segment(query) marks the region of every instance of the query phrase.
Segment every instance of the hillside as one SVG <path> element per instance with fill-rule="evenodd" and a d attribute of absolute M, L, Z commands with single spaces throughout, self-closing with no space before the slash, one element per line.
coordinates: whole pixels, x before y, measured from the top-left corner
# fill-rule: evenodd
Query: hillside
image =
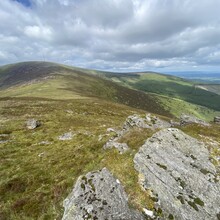
<path fill-rule="evenodd" d="M 148 210 L 158 217 L 165 215 L 171 218 L 179 215 L 179 207 L 171 212 L 164 207 L 164 199 L 161 208 L 156 203 L 158 195 L 152 195 L 151 191 L 142 188 L 147 185 L 145 179 L 148 174 L 145 168 L 143 174 L 139 173 L 144 160 L 149 163 L 156 158 L 148 156 L 140 160 L 134 160 L 138 155 L 143 156 L 140 149 L 144 148 L 145 143 L 153 143 L 155 138 L 149 138 L 156 133 L 156 138 L 155 146 L 159 146 L 161 142 L 157 132 L 162 129 L 166 128 L 164 136 L 168 131 L 169 135 L 162 146 L 167 146 L 167 152 L 162 150 L 156 152 L 159 161 L 152 163 L 158 173 L 164 174 L 166 168 L 165 163 L 171 155 L 172 159 L 168 165 L 173 169 L 179 168 L 179 172 L 189 166 L 190 172 L 184 183 L 191 183 L 191 172 L 196 172 L 202 186 L 212 184 L 211 191 L 218 182 L 218 174 L 214 167 L 218 170 L 220 153 L 219 148 L 220 139 L 219 137 L 220 127 L 217 123 L 206 127 L 194 123 L 183 127 L 177 125 L 180 130 L 206 144 L 206 150 L 202 149 L 201 155 L 205 158 L 209 166 L 203 165 L 203 160 L 199 158 L 200 154 L 199 145 L 192 149 L 191 154 L 181 153 L 181 149 L 191 151 L 191 144 L 197 142 L 177 131 L 169 133 L 171 124 L 168 122 L 174 117 L 169 110 L 179 108 L 178 114 L 182 113 L 181 109 L 187 110 L 190 105 L 190 110 L 194 110 L 195 115 L 202 113 L 210 118 L 215 112 L 207 109 L 211 112 L 204 113 L 204 106 L 199 109 L 193 104 L 177 99 L 132 89 L 103 78 L 106 73 L 69 67 L 51 63 L 29 62 L 0 67 L 0 163 L 1 167 L 0 172 L 0 219 L 6 220 L 35 219 L 61 219 L 64 214 L 64 208 L 63 201 L 72 190 L 74 184 L 79 183 L 75 189 L 88 192 L 74 199 L 80 199 L 89 196 L 90 206 L 94 201 L 105 208 L 100 210 L 100 215 L 110 210 L 117 211 L 123 203 L 126 217 L 133 213 L 132 209 L 137 210 L 138 214 L 132 214 L 138 219 L 142 219 L 143 210 Z M 180 205 L 179 200 L 189 202 L 186 208 L 199 217 L 203 214 L 201 205 L 203 201 L 198 200 L 192 192 L 187 188 L 183 198 L 175 200 L 175 204 Z M 37 127 L 31 130 L 28 126 L 30 119 L 36 119 L 39 123 Z M 94 193 L 96 187 L 103 184 L 105 192 L 111 189 L 107 196 L 103 196 L 101 190 Z M 176 151 L 183 157 L 184 167 L 174 163 L 182 158 L 174 157 Z M 179 193 L 181 182 L 178 178 L 174 186 Z M 188 144 L 179 145 L 179 139 L 188 140 Z M 78 204 L 88 208 L 87 199 Z M 211 199 L 218 199 L 213 189 Z M 208 178 L 214 177 L 216 182 L 210 183 Z M 161 101 L 160 97 L 166 99 L 167 106 Z M 112 197 L 112 208 L 107 203 Z M 217 202 L 213 212 L 216 216 Z M 178 151 L 173 150 L 173 145 L 178 147 Z M 102 174 L 105 178 L 97 179 Z M 158 182 L 155 186 L 160 186 L 161 182 Z M 121 202 L 120 198 L 124 198 L 125 202 Z M 84 219 L 88 219 L 92 216 L 88 215 Z M 195 211 L 196 207 L 199 206 L 199 211 Z M 197 189 L 192 189 L 198 195 Z M 79 213 L 85 210 L 79 208 Z M 116 144 L 118 148 L 110 146 Z M 93 213 L 96 220 L 97 213 Z M 97 195 L 102 196 L 96 200 Z M 152 181 L 156 178 L 152 175 Z M 145 216 L 143 219 L 151 219 Z M 204 202 L 208 201 L 205 196 Z M 66 214 L 70 213 L 67 208 Z M 151 150 L 148 146 L 146 150 Z M 198 203 L 193 202 L 193 198 Z M 203 199 L 200 195 L 196 196 Z M 79 195 L 77 191 L 75 195 Z"/>
<path fill-rule="evenodd" d="M 193 82 L 184 80 L 177 77 L 150 72 L 142 73 L 115 73 L 91 70 L 61 65 L 59 64 L 44 62 L 27 62 L 4 66 L 0 68 L 0 88 L 1 90 L 0 97 L 38 97 L 58 99 L 70 99 L 94 97 L 101 98 L 123 104 L 133 107 L 143 109 L 158 114 L 162 115 L 179 117 L 182 112 L 194 115 L 202 119 L 209 121 L 215 116 L 219 114 L 220 102 L 220 95 L 213 92 L 213 90 L 208 91 L 203 88 L 196 87 Z"/>
<path fill-rule="evenodd" d="M 196 86 L 194 82 L 182 79 L 174 76 L 158 74 L 159 73 L 145 72 L 147 73 L 142 73 L 120 74 L 113 74 L 115 73 L 104 74 L 106 78 L 110 78 L 113 81 L 117 82 L 120 84 L 128 87 L 146 92 L 178 99 L 183 100 L 190 103 L 202 106 L 219 111 L 220 109 L 220 95 L 211 90 L 210 91 Z"/>
<path fill-rule="evenodd" d="M 0 69 L 0 88 L 1 90 L 0 97 L 33 97 L 55 99 L 80 99 L 101 98 L 108 101 L 112 101 L 151 112 L 162 115 L 170 116 L 172 115 L 159 104 L 158 100 L 143 92 L 128 88 L 125 87 L 100 77 L 95 74 L 92 74 L 87 70 L 76 68 L 72 68 L 53 63 L 41 62 L 27 62 L 25 63 L 21 63 L 5 66 Z"/>
<path fill-rule="evenodd" d="M 219 95 L 220 95 L 220 84 L 214 84 L 212 83 L 208 84 L 204 83 L 202 84 L 197 84 L 196 86 L 202 89 L 215 93 Z"/>

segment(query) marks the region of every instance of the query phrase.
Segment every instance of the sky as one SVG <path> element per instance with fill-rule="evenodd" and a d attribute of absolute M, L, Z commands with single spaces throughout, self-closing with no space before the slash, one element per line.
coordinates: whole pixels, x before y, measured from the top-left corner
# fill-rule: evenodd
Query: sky
<path fill-rule="evenodd" d="M 0 0 L 0 65 L 31 60 L 56 62 L 80 67 L 119 72 L 142 71 L 157 71 L 161 72 L 178 71 L 220 72 L 220 0 Z"/>

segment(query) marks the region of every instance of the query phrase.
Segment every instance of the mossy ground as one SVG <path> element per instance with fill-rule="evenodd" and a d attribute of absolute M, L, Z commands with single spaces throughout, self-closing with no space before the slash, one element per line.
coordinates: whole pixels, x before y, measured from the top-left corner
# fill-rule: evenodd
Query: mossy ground
<path fill-rule="evenodd" d="M 123 141 L 127 142 L 132 149 L 122 156 L 115 150 L 103 150 L 103 145 L 109 138 L 106 129 L 111 127 L 120 129 L 127 116 L 136 113 L 144 114 L 143 111 L 97 99 L 85 99 L 63 100 L 64 101 L 28 97 L 30 98 L 4 98 L 0 100 L 0 134 L 8 134 L 8 142 L 0 143 L 0 161 L 1 165 L 0 174 L 1 178 L 0 183 L 0 219 L 60 219 L 63 213 L 62 202 L 71 191 L 75 182 L 79 176 L 85 174 L 90 171 L 106 167 L 122 182 L 129 197 L 129 201 L 131 205 L 140 209 L 144 207 L 151 207 L 152 202 L 148 194 L 143 192 L 138 184 L 138 174 L 135 170 L 133 164 L 133 158 L 138 149 L 152 133 L 148 129 L 141 133 L 137 130 L 133 130 L 125 136 Z M 41 121 L 42 125 L 34 130 L 28 130 L 25 126 L 25 121 L 30 118 L 35 118 Z M 58 140 L 58 136 L 70 131 L 74 134 L 73 139 L 68 141 L 62 141 Z"/>

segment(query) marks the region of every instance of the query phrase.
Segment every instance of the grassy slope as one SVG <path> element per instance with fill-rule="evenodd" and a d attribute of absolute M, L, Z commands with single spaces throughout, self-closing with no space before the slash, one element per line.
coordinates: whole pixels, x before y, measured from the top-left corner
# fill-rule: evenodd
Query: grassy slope
<path fill-rule="evenodd" d="M 130 205 L 141 210 L 145 208 L 151 209 L 153 202 L 147 192 L 143 192 L 138 184 L 138 175 L 133 166 L 133 157 L 145 140 L 152 135 L 152 131 L 145 129 L 141 130 L 135 129 L 130 131 L 121 141 L 126 142 L 130 146 L 131 150 L 122 155 L 114 150 L 103 150 L 104 143 L 113 135 L 106 132 L 107 128 L 111 127 L 119 130 L 127 116 L 135 113 L 144 114 L 142 110 L 133 109 L 126 106 L 94 98 L 89 99 L 62 100 L 57 100 L 33 98 L 4 98 L 0 99 L 0 140 L 9 140 L 9 142 L 0 143 L 0 161 L 1 165 L 0 174 L 0 193 L 1 197 L 0 204 L 0 219 L 13 219 L 17 220 L 24 219 L 60 219 L 63 213 L 62 203 L 64 199 L 72 189 L 74 183 L 80 175 L 84 174 L 90 171 L 106 167 L 122 182 L 129 197 L 129 201 Z M 185 132 L 202 140 L 207 141 L 212 156 L 220 156 L 219 146 L 220 142 L 219 131 L 220 133 L 220 126 L 216 125 L 208 129 L 198 126 L 188 126 L 183 128 Z M 25 126 L 25 121 L 33 117 L 39 119 L 42 123 L 41 127 L 34 130 L 27 130 Z M 69 141 L 61 141 L 57 138 L 64 133 L 71 131 L 76 135 Z M 1 136 L 1 134 L 8 134 L 8 137 Z M 46 145 L 41 141 L 48 142 Z M 213 143 L 218 143 L 214 147 Z"/>
<path fill-rule="evenodd" d="M 80 76 L 75 69 L 75 73 L 66 71 L 58 76 L 38 81 L 34 84 L 19 85 L 22 81 L 18 80 L 18 86 L 1 91 L 0 105 L 0 177 L 0 219 L 22 219 L 26 220 L 35 219 L 60 219 L 63 213 L 62 202 L 71 190 L 74 183 L 79 176 L 93 170 L 105 167 L 109 168 L 125 187 L 131 205 L 142 210 L 142 208 L 152 208 L 153 202 L 147 193 L 142 191 L 138 184 L 138 173 L 134 170 L 133 163 L 134 155 L 147 138 L 152 135 L 152 131 L 133 129 L 121 140 L 129 144 L 131 150 L 121 156 L 114 150 L 103 150 L 102 145 L 114 134 L 107 134 L 106 129 L 110 127 L 121 128 L 126 117 L 135 113 L 144 114 L 143 110 L 136 109 L 110 101 L 115 97 L 128 100 L 131 93 L 137 106 L 138 94 L 141 102 L 140 93 L 134 93 L 133 90 L 128 90 L 104 80 L 97 81 L 97 77 L 92 78 L 87 75 Z M 187 126 L 184 131 L 203 140 L 205 136 L 209 140 L 220 142 L 219 136 L 220 126 L 210 127 L 208 133 L 206 128 L 202 128 L 198 126 Z M 35 130 L 26 130 L 25 121 L 33 117 L 39 119 L 43 124 Z M 57 137 L 71 130 L 75 135 L 71 141 L 59 141 Z M 212 155 L 220 155 L 219 150 L 210 146 Z M 108 90 L 104 90 L 108 84 Z M 43 141 L 48 141 L 46 145 Z M 1 142 L 6 140 L 10 142 Z M 7 136 L 1 134 L 9 134 Z"/>
<path fill-rule="evenodd" d="M 5 68 L 0 73 L 0 86 L 1 90 L 0 97 L 38 97 L 58 99 L 64 99 L 89 98 L 93 97 L 100 98 L 110 101 L 112 101 L 133 107 L 143 109 L 161 115 L 172 116 L 159 103 L 159 101 L 146 93 L 132 89 L 127 88 L 100 77 L 95 74 L 91 74 L 91 71 L 77 68 L 72 68 L 60 65 L 40 62 L 28 62 L 26 63 L 13 65 Z"/>
<path fill-rule="evenodd" d="M 110 137 L 106 132 L 107 127 L 120 128 L 128 115 L 135 113 L 143 113 L 143 111 L 137 110 L 121 105 L 93 98 L 90 100 L 81 99 L 60 101 L 56 100 L 33 98 L 5 98 L 0 100 L 0 107 L 1 121 L 0 134 L 10 134 L 8 138 L 10 142 L 0 144 L 1 169 L 0 192 L 1 196 L 0 207 L 0 219 L 60 219 L 63 213 L 62 202 L 72 188 L 73 184 L 80 175 L 99 168 L 108 167 L 123 183 L 130 199 L 131 205 L 139 208 L 151 206 L 151 201 L 148 195 L 142 192 L 137 183 L 138 175 L 134 169 L 132 160 L 135 153 L 144 142 L 152 133 L 147 130 L 133 131 L 125 138 L 132 150 L 122 156 L 113 150 L 106 151 L 102 148 L 104 144 Z M 32 131 L 25 129 L 25 120 L 33 117 L 37 118 L 42 122 L 42 126 Z M 73 139 L 69 141 L 61 141 L 57 138 L 64 133 L 71 131 L 75 134 Z M 43 144 L 42 141 L 48 141 L 50 144 Z"/>
<path fill-rule="evenodd" d="M 0 88 L 5 88 L 10 87 L 6 90 L 0 92 L 0 97 L 12 96 L 21 97 L 40 97 L 60 99 L 67 99 L 87 97 L 101 97 L 105 99 L 128 105 L 133 107 L 147 110 L 151 112 L 163 115 L 169 115 L 169 113 L 177 117 L 183 112 L 191 114 L 208 121 L 212 120 L 214 116 L 219 115 L 219 111 L 220 99 L 219 95 L 209 92 L 199 88 L 195 89 L 193 83 L 179 78 L 150 72 L 148 73 L 135 73 L 123 74 L 103 72 L 72 67 L 44 62 L 28 62 L 24 63 L 19 63 L 15 65 L 11 65 L 0 68 Z M 23 86 L 18 86 L 27 81 L 36 82 Z M 136 90 L 143 90 L 142 94 Z M 39 79 L 43 77 L 44 81 Z M 125 88 L 130 88 L 130 90 Z"/>
<path fill-rule="evenodd" d="M 220 108 L 220 95 L 205 90 L 200 88 L 195 88 L 193 83 L 174 76 L 165 75 L 154 73 L 144 73 L 122 74 L 118 74 L 110 73 L 104 75 L 111 80 L 127 87 L 143 91 L 153 94 L 163 103 L 164 107 L 177 117 L 183 112 L 193 114 L 203 119 L 208 120 L 212 120 L 214 116 L 219 114 Z"/>
<path fill-rule="evenodd" d="M 136 113 L 143 113 L 142 110 L 133 109 L 125 105 L 117 104 L 117 102 L 159 113 L 169 115 L 149 96 L 144 93 L 122 87 L 112 82 L 87 73 L 77 69 L 68 68 L 61 66 L 57 68 L 47 63 L 39 68 L 39 63 L 25 63 L 25 65 L 20 64 L 4 68 L 1 72 L 0 82 L 3 86 L 0 95 L 0 155 L 1 168 L 0 192 L 1 196 L 0 205 L 0 219 L 60 219 L 63 213 L 62 202 L 71 189 L 78 176 L 92 170 L 108 167 L 122 182 L 129 196 L 130 204 L 137 208 L 152 207 L 152 201 L 148 195 L 142 191 L 138 184 L 138 175 L 133 166 L 133 158 L 138 149 L 153 132 L 146 130 L 132 130 L 125 138 L 132 150 L 121 156 L 114 150 L 105 151 L 102 147 L 111 136 L 106 133 L 107 127 L 120 128 L 127 116 Z M 25 126 L 25 120 L 33 117 L 42 121 L 42 126 L 33 131 L 27 130 Z M 75 135 L 72 141 L 60 141 L 57 137 L 71 130 Z M 10 142 L 1 142 L 8 139 Z M 43 140 L 50 144 L 44 144 Z M 29 71 L 30 75 L 26 78 Z"/>
<path fill-rule="evenodd" d="M 202 83 L 199 87 L 203 88 L 204 89 L 217 94 L 220 95 L 220 84 L 206 84 L 202 85 Z"/>

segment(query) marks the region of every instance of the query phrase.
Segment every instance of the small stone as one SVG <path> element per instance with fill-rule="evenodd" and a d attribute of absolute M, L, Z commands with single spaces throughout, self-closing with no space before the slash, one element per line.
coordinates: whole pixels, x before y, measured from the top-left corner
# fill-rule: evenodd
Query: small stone
<path fill-rule="evenodd" d="M 125 143 L 120 143 L 116 141 L 117 139 L 115 140 L 114 138 L 113 140 L 109 140 L 103 147 L 105 149 L 109 149 L 116 148 L 119 152 L 120 153 L 122 154 L 126 152 L 129 148 L 127 144 Z"/>
<path fill-rule="evenodd" d="M 65 133 L 57 138 L 60 140 L 64 140 L 63 141 L 67 140 L 71 140 L 73 136 L 72 132 L 69 132 Z"/>
<path fill-rule="evenodd" d="M 148 216 L 153 217 L 154 215 L 153 211 L 149 210 L 145 208 L 143 208 L 144 213 Z"/>
<path fill-rule="evenodd" d="M 117 132 L 112 128 L 107 128 L 107 132 L 110 132 L 108 133 L 113 132 Z"/>
<path fill-rule="evenodd" d="M 34 119 L 30 119 L 26 121 L 26 127 L 31 130 L 36 128 L 40 126 L 41 124 L 38 120 Z"/>

